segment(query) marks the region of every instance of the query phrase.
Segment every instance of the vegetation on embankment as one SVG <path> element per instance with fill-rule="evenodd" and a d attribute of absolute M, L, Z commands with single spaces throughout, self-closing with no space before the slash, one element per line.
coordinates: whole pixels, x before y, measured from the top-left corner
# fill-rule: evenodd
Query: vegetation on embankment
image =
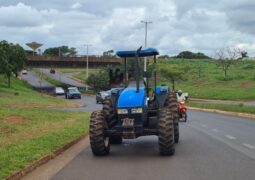
<path fill-rule="evenodd" d="M 41 95 L 39 92 L 33 91 L 31 87 L 19 79 L 12 78 L 12 87 L 8 89 L 4 79 L 0 74 L 0 180 L 15 172 L 25 167 L 35 161 L 50 154 L 61 147 L 88 132 L 88 125 L 89 113 L 81 112 L 74 112 L 59 110 L 55 110 L 55 108 L 62 107 L 75 107 L 80 105 L 70 103 L 72 102 L 62 99 L 55 98 L 45 95 Z"/>
<path fill-rule="evenodd" d="M 171 66 L 177 66 L 181 67 L 185 66 L 187 67 L 187 71 L 183 73 L 187 80 L 176 82 L 176 89 L 181 89 L 184 91 L 189 93 L 190 97 L 196 98 L 211 99 L 234 100 L 255 100 L 255 61 L 242 60 L 231 66 L 229 70 L 227 79 L 224 79 L 224 73 L 218 64 L 217 60 L 187 60 L 172 58 L 168 59 L 163 59 L 159 60 L 158 66 L 161 67 L 162 66 L 171 68 Z M 167 82 L 170 87 L 172 85 L 168 82 Z M 160 80 L 166 82 L 162 78 Z"/>

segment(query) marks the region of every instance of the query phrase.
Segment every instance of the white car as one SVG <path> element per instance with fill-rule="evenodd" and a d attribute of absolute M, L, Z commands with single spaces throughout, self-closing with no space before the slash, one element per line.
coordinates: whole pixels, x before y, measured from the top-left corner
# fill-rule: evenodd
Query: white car
<path fill-rule="evenodd" d="M 61 87 L 56 87 L 54 93 L 56 95 L 64 95 L 65 93 L 64 89 Z"/>
<path fill-rule="evenodd" d="M 23 75 L 27 75 L 28 74 L 27 70 L 22 70 L 21 73 Z"/>
<path fill-rule="evenodd" d="M 96 96 L 96 103 L 98 104 L 99 103 L 103 103 L 103 102 L 105 98 L 106 97 L 110 95 L 111 93 L 111 91 L 109 90 L 107 91 L 103 91 L 99 92 Z"/>

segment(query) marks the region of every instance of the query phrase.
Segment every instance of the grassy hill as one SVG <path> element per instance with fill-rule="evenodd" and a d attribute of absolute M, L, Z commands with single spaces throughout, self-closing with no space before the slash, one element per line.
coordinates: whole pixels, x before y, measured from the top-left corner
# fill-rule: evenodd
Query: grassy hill
<path fill-rule="evenodd" d="M 222 67 L 217 66 L 217 61 L 213 60 L 194 60 L 172 59 L 166 59 L 162 60 L 159 60 L 159 66 L 169 66 L 173 65 L 182 66 L 189 66 L 189 72 L 184 72 L 187 79 L 187 81 L 177 82 L 176 89 L 181 89 L 189 93 L 190 97 L 197 98 L 213 99 L 234 100 L 255 100 L 255 61 L 241 61 L 230 67 L 228 74 L 228 78 L 224 80 L 224 73 L 221 68 Z M 199 77 L 198 69 L 201 69 L 201 76 Z"/>
<path fill-rule="evenodd" d="M 67 100 L 54 98 L 46 95 L 42 95 L 32 89 L 29 85 L 18 79 L 12 78 L 11 88 L 7 88 L 4 77 L 0 75 L 0 180 L 6 177 L 10 174 L 23 168 L 34 161 L 35 161 L 46 155 L 50 154 L 57 149 L 80 136 L 88 132 L 88 122 L 89 114 L 84 112 L 73 112 L 52 109 L 59 107 L 75 107 L 80 105 L 71 103 Z"/>

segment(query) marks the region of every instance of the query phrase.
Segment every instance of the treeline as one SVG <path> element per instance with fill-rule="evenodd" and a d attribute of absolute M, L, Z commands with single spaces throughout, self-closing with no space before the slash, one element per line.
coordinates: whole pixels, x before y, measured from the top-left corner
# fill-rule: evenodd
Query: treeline
<path fill-rule="evenodd" d="M 77 53 L 76 48 L 72 47 L 70 47 L 63 45 L 64 46 L 55 47 L 51 47 L 44 50 L 45 51 L 41 53 L 39 48 L 38 52 L 39 50 L 38 54 L 36 51 L 34 54 L 37 55 L 38 55 L 39 52 L 39 55 L 44 54 L 42 55 L 58 56 L 73 56 L 77 55 Z M 33 50 L 32 52 L 32 50 L 26 50 L 26 54 L 29 55 L 33 55 Z"/>
<path fill-rule="evenodd" d="M 171 57 L 167 55 L 164 55 L 158 57 L 160 58 L 175 58 L 190 59 L 210 59 L 212 58 L 208 56 L 203 53 L 199 52 L 195 53 L 190 51 L 184 51 L 180 52 L 177 56 L 173 56 Z"/>
<path fill-rule="evenodd" d="M 10 42 L 4 41 L 0 41 L 0 74 L 4 74 L 7 78 L 8 82 L 8 87 L 10 87 L 11 81 L 11 77 L 13 74 L 17 77 L 19 72 L 24 68 L 24 66 L 26 59 L 26 54 L 23 48 L 18 44 L 8 43 Z"/>

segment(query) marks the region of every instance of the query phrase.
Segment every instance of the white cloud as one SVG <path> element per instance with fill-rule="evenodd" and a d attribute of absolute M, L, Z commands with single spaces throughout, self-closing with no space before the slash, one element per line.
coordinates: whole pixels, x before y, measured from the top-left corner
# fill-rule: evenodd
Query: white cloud
<path fill-rule="evenodd" d="M 74 3 L 71 7 L 73 9 L 77 9 L 81 7 L 82 5 L 78 2 Z"/>
<path fill-rule="evenodd" d="M 238 0 L 234 2 L 231 0 L 213 0 L 209 1 L 199 0 L 192 1 L 188 0 L 176 1 L 178 0 L 128 0 L 130 1 L 104 0 L 54 0 L 48 1 L 21 0 L 3 1 L 0 0 L 0 39 L 4 39 L 16 43 L 24 44 L 30 41 L 37 41 L 44 44 L 43 48 L 54 46 L 64 45 L 75 46 L 81 54 L 85 54 L 84 43 L 94 44 L 91 48 L 92 53 L 100 54 L 104 51 L 110 49 L 134 49 L 144 44 L 144 25 L 140 20 L 148 20 L 154 22 L 148 26 L 148 46 L 152 46 L 158 48 L 162 54 L 169 54 L 174 55 L 184 50 L 201 51 L 213 56 L 216 50 L 223 47 L 241 47 L 247 50 L 249 55 L 255 55 L 255 38 L 253 37 L 255 33 L 255 17 L 253 12 L 255 8 L 255 2 L 252 0 Z"/>

